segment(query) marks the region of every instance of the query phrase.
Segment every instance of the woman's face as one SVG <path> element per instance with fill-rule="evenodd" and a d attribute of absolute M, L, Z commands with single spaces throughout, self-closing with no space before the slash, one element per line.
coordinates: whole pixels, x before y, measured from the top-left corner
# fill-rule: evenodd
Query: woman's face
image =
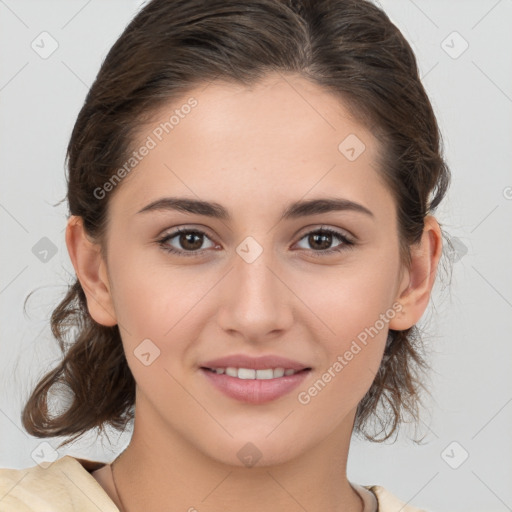
<path fill-rule="evenodd" d="M 224 463 L 241 465 L 261 457 L 267 464 L 286 461 L 327 440 L 334 442 L 350 434 L 357 405 L 371 385 L 382 358 L 390 320 L 399 313 L 398 295 L 407 283 L 402 274 L 395 206 L 392 196 L 378 175 L 378 143 L 371 133 L 353 120 L 335 97 L 301 78 L 273 75 L 252 88 L 217 82 L 192 90 L 182 101 L 161 109 L 155 122 L 145 126 L 135 146 L 137 163 L 110 196 L 106 267 L 112 302 L 129 365 L 137 384 L 136 427 L 157 437 L 163 434 L 186 441 L 206 455 Z M 173 200 L 186 201 L 193 212 L 172 208 Z M 253 360 L 262 356 L 287 358 L 287 362 Z M 303 370 L 290 376 L 275 368 Z M 232 356 L 234 360 L 214 363 L 216 359 Z M 325 199 L 340 203 L 317 203 Z"/>

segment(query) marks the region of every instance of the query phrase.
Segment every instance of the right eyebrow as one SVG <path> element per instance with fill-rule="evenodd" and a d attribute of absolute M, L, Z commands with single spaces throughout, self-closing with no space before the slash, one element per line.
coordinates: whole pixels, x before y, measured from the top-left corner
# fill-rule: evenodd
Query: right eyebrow
<path fill-rule="evenodd" d="M 285 220 L 294 219 L 336 211 L 353 211 L 361 213 L 374 218 L 374 214 L 369 209 L 362 205 L 353 201 L 342 198 L 330 198 L 330 197 L 293 202 L 283 211 L 280 220 Z M 218 203 L 188 198 L 170 197 L 166 197 L 155 200 L 144 207 L 136 213 L 171 210 L 200 215 L 228 221 L 232 221 L 232 216 L 226 208 Z"/>

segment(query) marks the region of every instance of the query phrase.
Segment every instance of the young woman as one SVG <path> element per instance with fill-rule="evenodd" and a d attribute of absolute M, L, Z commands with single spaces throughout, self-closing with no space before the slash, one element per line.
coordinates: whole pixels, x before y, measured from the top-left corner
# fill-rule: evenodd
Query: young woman
<path fill-rule="evenodd" d="M 390 438 L 408 413 L 417 419 L 421 369 L 426 368 L 416 324 L 427 307 L 441 254 L 443 232 L 432 214 L 446 192 L 450 175 L 441 154 L 439 129 L 409 44 L 383 11 L 366 0 L 175 0 L 152 0 L 134 18 L 108 54 L 78 116 L 68 147 L 68 219 L 66 241 L 77 279 L 52 316 L 52 328 L 63 349 L 63 361 L 37 385 L 22 414 L 27 432 L 38 437 L 67 436 L 66 443 L 92 429 L 123 428 L 133 420 L 133 434 L 127 448 L 110 464 L 67 456 L 25 470 L 0 470 L 1 511 L 235 511 L 418 511 L 379 485 L 365 486 L 347 480 L 346 465 L 352 433 L 363 434 L 374 442 Z M 49 405 L 57 389 L 72 399 L 58 413 Z M 381 430 L 370 435 L 369 426 L 376 423 Z"/>

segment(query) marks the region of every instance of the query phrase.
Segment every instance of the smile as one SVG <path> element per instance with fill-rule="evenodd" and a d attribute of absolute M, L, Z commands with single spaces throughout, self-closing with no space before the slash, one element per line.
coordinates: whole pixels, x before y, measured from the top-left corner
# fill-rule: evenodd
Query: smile
<path fill-rule="evenodd" d="M 212 368 L 201 367 L 200 371 L 206 378 L 210 385 L 224 396 L 242 403 L 253 404 L 263 404 L 286 396 L 303 383 L 306 378 L 311 372 L 311 368 L 305 368 L 301 370 L 285 369 L 281 367 L 262 369 L 252 369 L 240 367 Z"/>
<path fill-rule="evenodd" d="M 227 367 L 225 368 L 205 368 L 205 369 L 217 374 L 223 374 L 240 379 L 270 380 L 292 375 L 302 370 L 287 369 L 279 367 L 275 368 L 261 369 Z"/>

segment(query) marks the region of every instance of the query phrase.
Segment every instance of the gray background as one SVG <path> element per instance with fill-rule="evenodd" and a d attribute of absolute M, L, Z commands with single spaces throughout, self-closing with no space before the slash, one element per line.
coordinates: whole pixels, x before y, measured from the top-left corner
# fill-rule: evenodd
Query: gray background
<path fill-rule="evenodd" d="M 431 353 L 431 394 L 418 433 L 425 435 L 421 446 L 408 439 L 415 431 L 403 429 L 397 443 L 375 444 L 355 439 L 350 447 L 348 479 L 359 484 L 381 484 L 405 501 L 432 511 L 512 511 L 512 441 L 510 433 L 512 411 L 511 360 L 512 254 L 512 31 L 512 0 L 381 0 L 381 4 L 409 41 L 417 55 L 423 80 L 431 99 L 444 136 L 446 156 L 454 177 L 450 192 L 437 217 L 454 242 L 452 279 L 436 282 L 433 301 L 422 321 Z M 64 153 L 78 111 L 108 49 L 141 4 L 133 0 L 0 0 L 0 225 L 2 240 L 0 283 L 0 467 L 33 467 L 39 452 L 58 447 L 58 439 L 41 440 L 29 436 L 20 428 L 20 411 L 31 386 L 57 360 L 59 353 L 49 331 L 49 314 L 64 292 L 73 270 L 64 244 L 65 204 L 56 205 L 65 196 Z M 104 438 L 99 441 L 92 435 L 57 453 L 111 461 L 130 439 L 127 434 L 110 436 L 112 447 Z M 51 44 L 59 44 L 54 53 L 44 59 L 40 54 L 51 49 Z M 35 289 L 24 314 L 23 299 Z"/>

